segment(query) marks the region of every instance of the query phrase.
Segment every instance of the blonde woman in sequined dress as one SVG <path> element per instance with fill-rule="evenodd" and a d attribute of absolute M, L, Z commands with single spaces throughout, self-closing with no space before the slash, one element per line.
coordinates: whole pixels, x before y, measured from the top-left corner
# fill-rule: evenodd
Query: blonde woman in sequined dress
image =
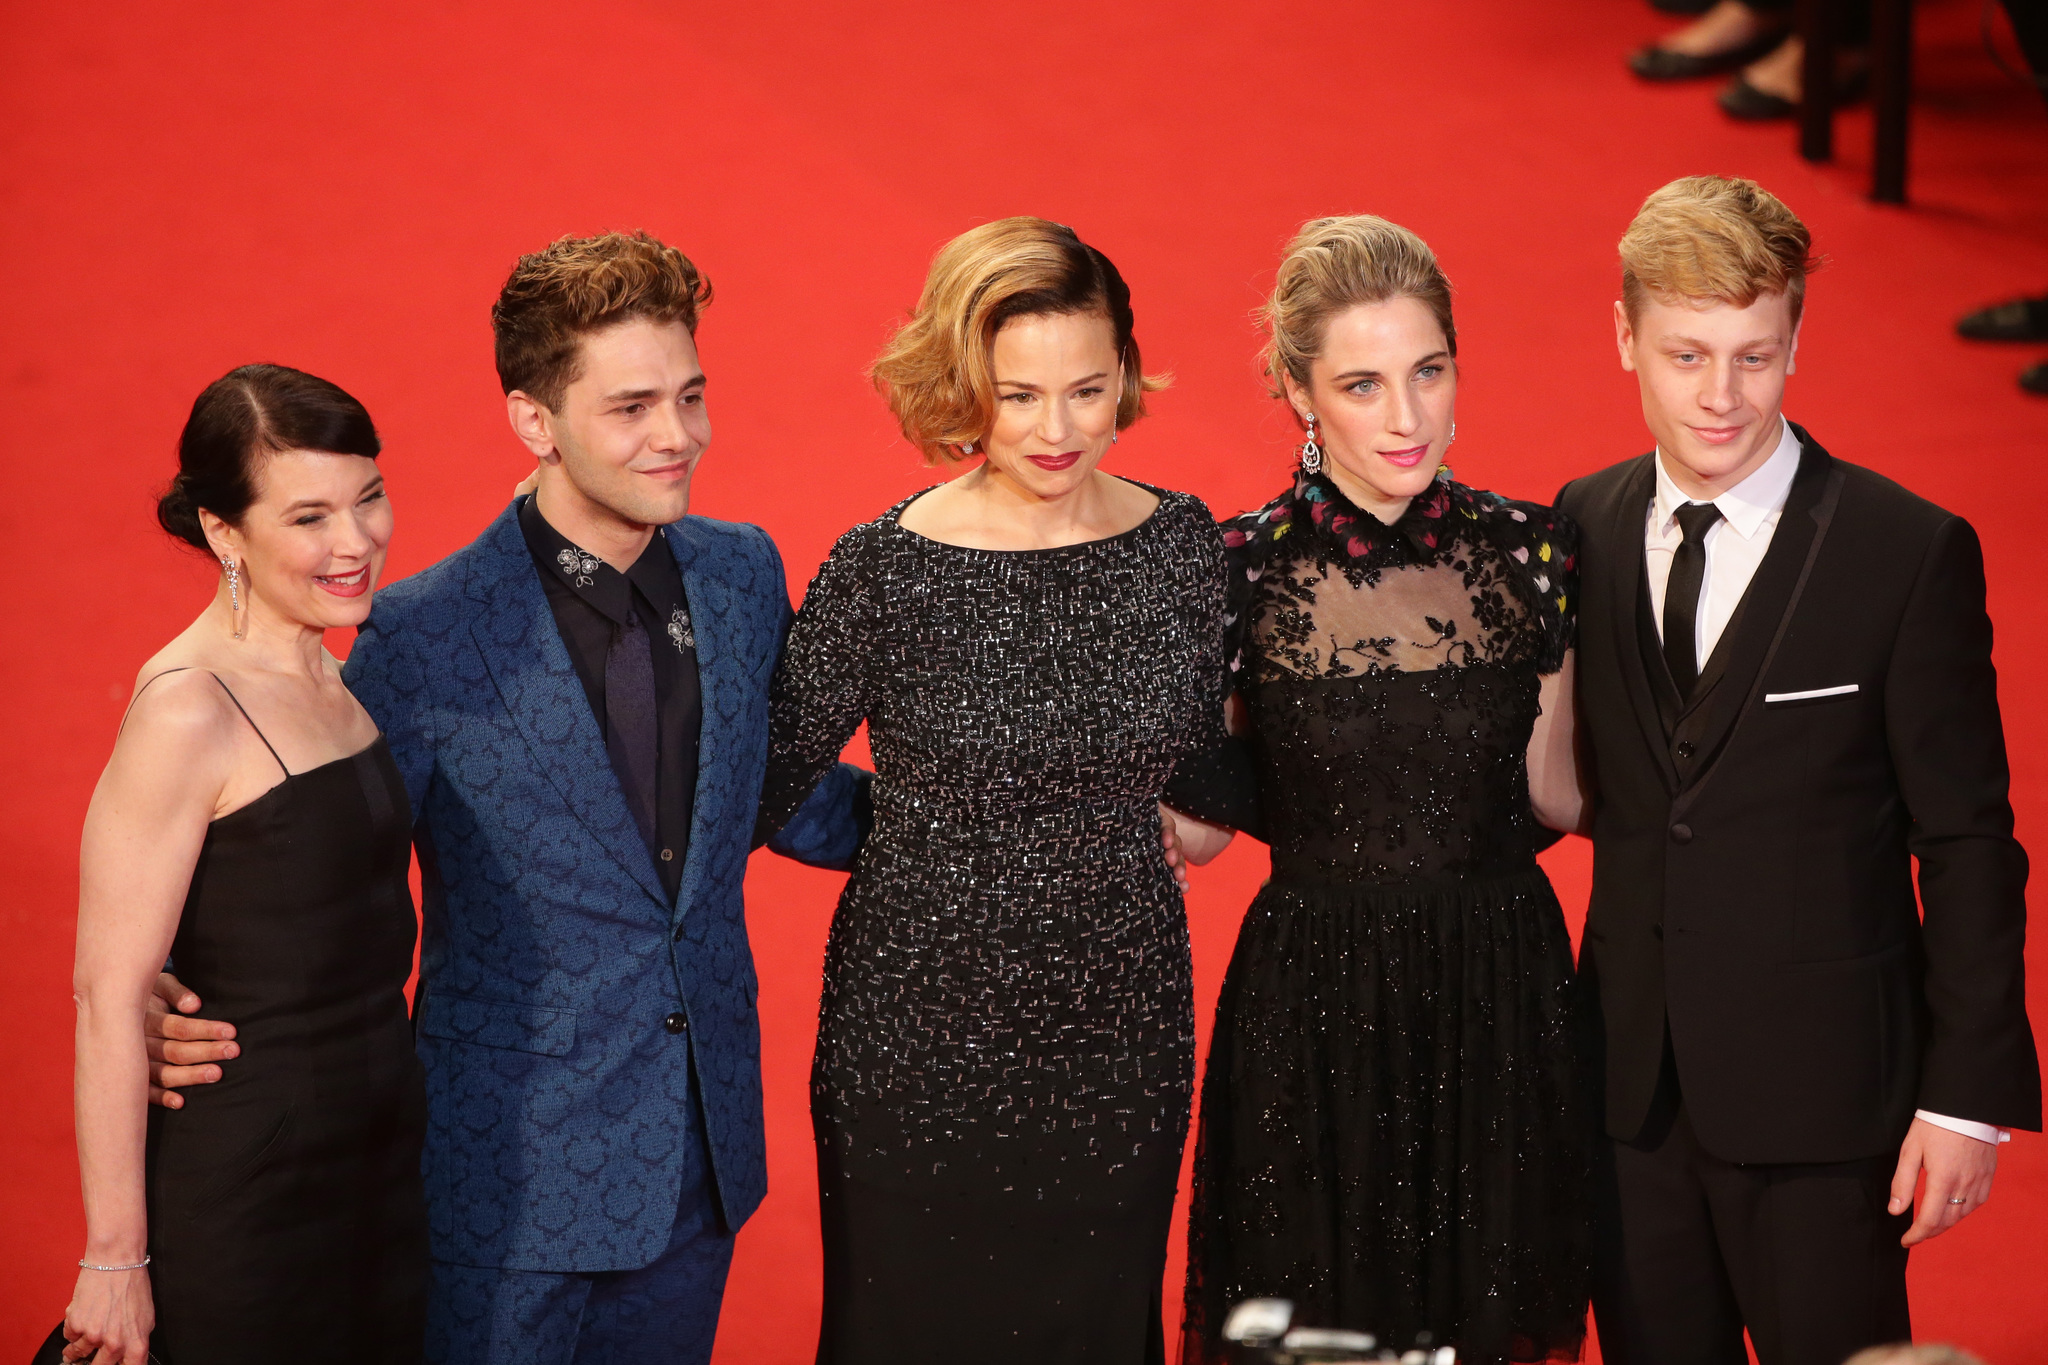
<path fill-rule="evenodd" d="M 809 589 L 777 674 L 763 831 L 790 815 L 864 720 L 874 752 L 874 824 L 832 924 L 812 1085 L 826 1273 L 820 1362 L 1139 1365 L 1165 1359 L 1159 1290 L 1194 1077 L 1192 988 L 1183 901 L 1162 851 L 1158 795 L 1178 759 L 1221 741 L 1223 558 L 1219 530 L 1197 499 L 1119 479 L 1099 466 L 1142 410 L 1145 389 L 1127 290 L 1111 263 L 1064 227 L 1027 217 L 977 227 L 940 251 L 917 310 L 875 369 L 906 434 L 936 460 L 967 471 L 845 534 Z"/>

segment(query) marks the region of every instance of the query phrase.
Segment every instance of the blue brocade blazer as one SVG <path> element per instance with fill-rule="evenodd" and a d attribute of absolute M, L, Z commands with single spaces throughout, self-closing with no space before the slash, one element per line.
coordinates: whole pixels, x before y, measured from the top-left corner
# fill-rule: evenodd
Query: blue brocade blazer
<path fill-rule="evenodd" d="M 415 1025 L 427 1079 L 429 1114 L 423 1163 L 434 1257 L 452 1263 L 561 1273 L 641 1268 L 664 1251 L 693 1156 L 685 1099 L 694 1060 L 717 1193 L 729 1227 L 738 1228 L 766 1190 L 756 979 L 743 914 L 742 885 L 766 762 L 770 681 L 791 615 L 780 556 L 760 528 L 693 517 L 665 529 L 691 605 L 703 699 L 699 779 L 684 877 L 672 907 L 615 779 L 602 735 L 558 630 L 513 510 L 507 509 L 471 546 L 379 593 L 343 676 L 384 733 L 410 794 L 423 884 L 423 939 Z M 840 766 L 771 846 L 812 865 L 847 868 L 858 848 L 857 770 Z M 672 1036 L 663 1021 L 680 1010 L 687 1033 Z"/>

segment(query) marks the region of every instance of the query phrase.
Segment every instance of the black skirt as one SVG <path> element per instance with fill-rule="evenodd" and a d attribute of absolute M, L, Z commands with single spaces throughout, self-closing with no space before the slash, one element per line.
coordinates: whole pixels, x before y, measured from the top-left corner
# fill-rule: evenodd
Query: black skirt
<path fill-rule="evenodd" d="M 1422 1333 L 1459 1346 L 1464 1362 L 1576 1359 L 1585 1336 L 1588 1165 L 1593 1121 L 1584 1073 L 1583 1020 L 1568 934 L 1547 877 L 1535 867 L 1506 876 L 1343 886 L 1276 881 L 1249 908 L 1220 998 L 1201 1104 L 1187 1287 L 1185 1360 L 1220 1359 L 1218 1332 L 1230 1306 L 1250 1296 L 1292 1299 L 1297 1323 L 1364 1330 L 1403 1350 Z"/>

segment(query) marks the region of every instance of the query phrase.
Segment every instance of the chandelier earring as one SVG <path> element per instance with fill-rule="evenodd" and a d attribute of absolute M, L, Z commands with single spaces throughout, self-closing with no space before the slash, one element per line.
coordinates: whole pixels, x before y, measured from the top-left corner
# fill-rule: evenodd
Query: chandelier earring
<path fill-rule="evenodd" d="M 241 619 L 243 607 L 241 597 L 242 580 L 238 562 L 229 556 L 223 555 L 220 559 L 227 578 L 231 601 L 231 611 L 234 621 L 233 639 L 240 640 L 245 637 Z"/>
<path fill-rule="evenodd" d="M 1324 462 L 1324 452 L 1317 439 L 1317 420 L 1313 413 L 1305 413 L 1303 417 L 1306 430 L 1305 438 L 1299 450 L 1299 464 L 1303 472 L 1312 475 L 1320 473 Z"/>

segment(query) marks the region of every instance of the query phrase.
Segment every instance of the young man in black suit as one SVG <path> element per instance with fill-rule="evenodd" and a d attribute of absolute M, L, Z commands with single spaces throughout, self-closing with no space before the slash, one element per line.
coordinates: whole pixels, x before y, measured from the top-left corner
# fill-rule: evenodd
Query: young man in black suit
<path fill-rule="evenodd" d="M 1811 238 L 1783 203 L 1749 181 L 1695 176 L 1652 194 L 1620 245 L 1625 272 L 1615 320 L 1622 367 L 1635 373 L 1656 451 L 1568 484 L 1557 500 L 1582 528 L 1578 699 L 1594 799 L 1595 878 L 1581 965 L 1601 1014 L 1607 1135 L 1595 1304 L 1604 1357 L 1615 1365 L 1741 1365 L 1747 1328 L 1763 1365 L 1836 1365 L 1858 1348 L 1909 1337 L 1905 1249 L 1951 1227 L 1988 1199 L 2002 1130 L 2040 1127 L 2040 1076 L 2024 996 L 2025 854 L 2014 838 L 1979 543 L 1969 524 L 1873 473 L 1835 458 L 1779 411 L 1796 350 Z"/>

